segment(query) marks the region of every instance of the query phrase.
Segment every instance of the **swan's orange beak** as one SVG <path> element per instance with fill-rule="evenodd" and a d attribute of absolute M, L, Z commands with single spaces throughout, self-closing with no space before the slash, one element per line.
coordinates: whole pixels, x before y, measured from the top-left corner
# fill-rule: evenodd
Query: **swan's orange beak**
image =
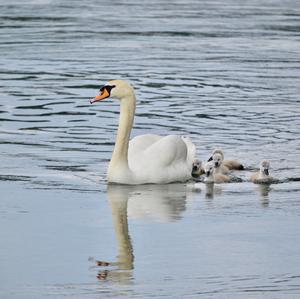
<path fill-rule="evenodd" d="M 105 87 L 104 89 L 103 87 L 103 91 L 100 94 L 96 96 L 92 99 L 90 101 L 91 104 L 95 102 L 103 100 L 108 97 L 110 96 L 110 94 Z"/>

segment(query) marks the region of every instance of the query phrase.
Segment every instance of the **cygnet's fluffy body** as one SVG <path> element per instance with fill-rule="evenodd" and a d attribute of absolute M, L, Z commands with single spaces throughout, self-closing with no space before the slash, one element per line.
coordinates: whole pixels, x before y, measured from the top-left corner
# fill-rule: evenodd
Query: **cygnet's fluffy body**
<path fill-rule="evenodd" d="M 213 156 L 216 154 L 220 154 L 222 157 L 223 158 L 222 165 L 228 169 L 229 170 L 244 170 L 244 167 L 242 163 L 237 160 L 224 160 L 224 154 L 222 150 L 220 149 L 215 149 L 212 154 L 211 158 L 208 161 L 213 160 Z"/>
<path fill-rule="evenodd" d="M 204 182 L 207 183 L 225 183 L 230 181 L 230 177 L 226 175 L 221 173 L 217 173 L 216 170 L 215 165 L 213 161 L 207 162 L 204 168 L 205 172 L 205 177 Z"/>
<path fill-rule="evenodd" d="M 260 164 L 260 170 L 257 172 L 251 175 L 250 180 L 255 183 L 260 184 L 265 184 L 274 182 L 276 179 L 273 178 L 269 173 L 270 164 L 268 160 L 262 160 Z"/>
<path fill-rule="evenodd" d="M 224 158 L 222 154 L 218 152 L 217 152 L 213 154 L 212 159 L 213 164 L 215 169 L 214 172 L 216 174 L 223 174 L 225 175 L 229 173 L 229 169 L 223 164 Z"/>
<path fill-rule="evenodd" d="M 225 166 L 230 170 L 243 170 L 245 169 L 242 163 L 237 160 L 224 160 L 223 163 L 224 167 Z"/>

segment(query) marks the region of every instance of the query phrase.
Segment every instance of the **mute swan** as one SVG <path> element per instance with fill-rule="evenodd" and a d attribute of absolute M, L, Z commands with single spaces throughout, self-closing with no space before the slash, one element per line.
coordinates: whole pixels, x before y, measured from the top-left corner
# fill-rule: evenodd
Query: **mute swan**
<path fill-rule="evenodd" d="M 267 183 L 277 182 L 277 179 L 274 179 L 269 173 L 270 162 L 267 160 L 262 160 L 260 164 L 260 170 L 257 172 L 251 175 L 250 180 L 255 183 L 260 184 L 265 184 L 263 183 L 269 184 Z"/>
<path fill-rule="evenodd" d="M 223 159 L 223 165 L 229 169 L 230 170 L 244 170 L 244 167 L 242 163 L 236 160 L 224 160 L 224 154 L 222 150 L 220 149 L 215 149 L 212 154 L 208 161 L 211 161 L 213 159 L 213 155 L 218 153 L 218 154 L 222 155 Z"/>
<path fill-rule="evenodd" d="M 149 134 L 137 136 L 129 142 L 130 134 L 133 125 L 136 103 L 135 93 L 133 88 L 128 82 L 121 80 L 111 80 L 100 89 L 100 94 L 90 101 L 92 103 L 103 100 L 109 97 L 120 99 L 120 110 L 119 123 L 115 145 L 108 169 L 108 182 L 112 183 L 129 184 L 161 183 L 182 182 L 186 181 L 191 178 L 192 169 L 192 165 L 195 159 L 195 146 L 189 138 L 174 135 L 162 136 Z"/>
<path fill-rule="evenodd" d="M 228 182 L 230 181 L 230 177 L 221 173 L 215 173 L 216 169 L 214 164 L 211 160 L 210 162 L 207 162 L 204 168 L 205 172 L 205 177 L 204 182 L 207 183 L 223 183 Z"/>

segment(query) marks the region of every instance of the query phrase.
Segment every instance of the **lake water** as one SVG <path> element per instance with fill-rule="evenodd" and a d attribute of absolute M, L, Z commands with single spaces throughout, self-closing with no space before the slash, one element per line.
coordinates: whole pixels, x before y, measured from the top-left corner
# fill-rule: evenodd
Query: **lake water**
<path fill-rule="evenodd" d="M 194 0 L 114 1 L 22 0 L 9 2 L 2 0 L 0 4 L 0 216 L 0 298 L 285 298 L 299 298 L 300 294 L 300 153 L 300 98 L 300 1 L 198 1 Z M 90 106 L 89 99 L 96 95 L 100 86 L 115 77 L 128 80 L 135 86 L 138 104 L 132 137 L 144 133 L 189 135 L 196 145 L 199 158 L 205 161 L 215 147 L 222 147 L 226 157 L 239 159 L 248 167 L 247 171 L 237 173 L 245 182 L 218 185 L 209 191 L 203 183 L 133 186 L 107 186 L 106 171 L 114 144 L 119 108 L 118 103 L 108 100 Z M 246 180 L 264 158 L 271 161 L 271 174 L 284 182 L 268 186 L 254 185 Z M 109 262 L 110 266 L 98 266 L 97 261 Z"/>

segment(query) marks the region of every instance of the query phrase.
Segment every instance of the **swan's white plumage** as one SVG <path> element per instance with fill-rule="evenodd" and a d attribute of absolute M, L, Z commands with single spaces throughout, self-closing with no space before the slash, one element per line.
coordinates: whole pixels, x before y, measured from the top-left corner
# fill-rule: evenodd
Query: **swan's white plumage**
<path fill-rule="evenodd" d="M 126 184 L 165 183 L 177 182 L 178 181 L 184 182 L 191 178 L 193 161 L 195 160 L 195 146 L 188 137 L 175 135 L 161 136 L 149 134 L 138 136 L 129 141 L 130 133 L 132 128 L 136 102 L 133 87 L 125 81 L 121 80 L 114 80 L 107 83 L 111 88 L 110 96 L 120 100 L 120 115 L 118 131 L 114 151 L 109 165 L 108 174 L 108 181 L 114 183 Z M 102 100 L 101 95 L 97 97 Z"/>
<path fill-rule="evenodd" d="M 141 183 L 166 183 L 178 181 L 185 181 L 191 178 L 192 165 L 195 152 L 193 143 L 185 140 L 180 136 L 174 135 L 163 136 L 153 135 L 147 135 L 149 134 L 135 137 L 129 142 L 128 159 L 129 168 L 135 175 L 135 180 Z"/>

